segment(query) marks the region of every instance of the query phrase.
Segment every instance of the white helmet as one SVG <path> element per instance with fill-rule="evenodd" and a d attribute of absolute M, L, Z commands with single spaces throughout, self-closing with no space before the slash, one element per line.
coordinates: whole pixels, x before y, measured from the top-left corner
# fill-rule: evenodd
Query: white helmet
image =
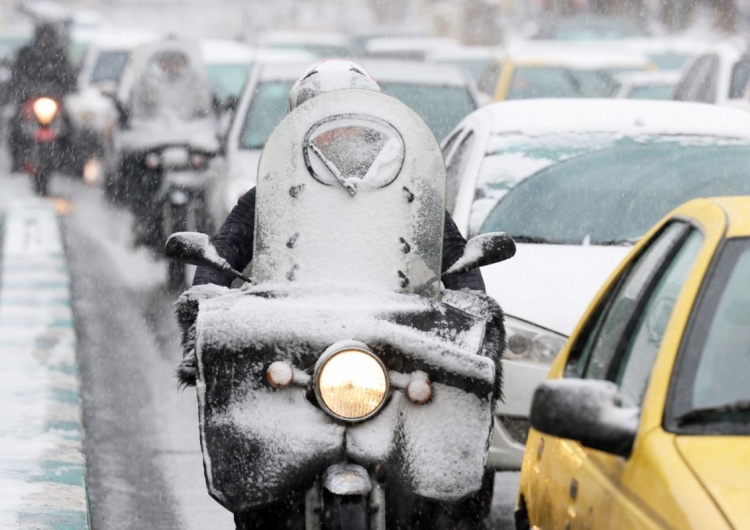
<path fill-rule="evenodd" d="M 289 93 L 288 108 L 290 112 L 306 101 L 320 94 L 341 89 L 362 89 L 380 92 L 380 87 L 362 67 L 353 62 L 340 59 L 328 59 L 317 63 L 308 68 L 296 82 Z"/>

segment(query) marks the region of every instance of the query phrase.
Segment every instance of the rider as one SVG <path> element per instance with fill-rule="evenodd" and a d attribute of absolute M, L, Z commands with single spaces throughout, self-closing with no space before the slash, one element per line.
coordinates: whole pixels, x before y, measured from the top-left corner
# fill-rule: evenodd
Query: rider
<path fill-rule="evenodd" d="M 186 122 L 207 118 L 212 110 L 212 97 L 209 83 L 193 66 L 187 54 L 178 48 L 173 47 L 157 51 L 149 59 L 145 69 L 134 85 L 131 92 L 131 106 L 129 115 L 132 129 L 142 126 L 150 133 L 161 137 L 172 132 Z M 161 182 L 161 174 L 155 171 L 144 171 L 145 151 L 123 153 L 122 163 L 129 180 L 139 183 L 129 190 L 129 197 L 132 201 L 135 223 L 134 227 L 136 244 L 154 245 L 161 242 L 159 232 L 154 221 L 158 206 L 155 201 Z M 162 123 L 165 132 L 159 132 Z"/>
<path fill-rule="evenodd" d="M 320 94 L 336 90 L 352 88 L 379 91 L 379 86 L 362 67 L 350 61 L 338 60 L 324 60 L 306 70 L 289 92 L 289 112 L 306 101 Z M 253 249 L 256 191 L 252 187 L 238 202 L 213 238 L 213 243 L 219 252 L 235 270 L 243 271 L 252 259 Z M 446 211 L 443 247 L 442 270 L 447 270 L 462 256 L 466 241 Z M 442 278 L 446 288 L 455 290 L 465 288 L 484 291 L 485 287 L 480 271 L 477 269 L 470 272 L 452 275 Z M 192 285 L 213 284 L 230 287 L 233 276 L 205 267 L 198 267 Z"/>
<path fill-rule="evenodd" d="M 74 91 L 76 87 L 75 74 L 64 49 L 60 44 L 54 25 L 43 23 L 36 27 L 34 41 L 20 49 L 11 69 L 11 78 L 9 84 L 10 97 L 16 104 L 17 110 L 13 118 L 9 140 L 14 170 L 18 168 L 19 160 L 23 139 L 23 133 L 20 126 L 22 104 L 30 98 L 39 95 L 62 97 Z M 46 94 L 38 94 L 39 90 L 44 90 Z"/>

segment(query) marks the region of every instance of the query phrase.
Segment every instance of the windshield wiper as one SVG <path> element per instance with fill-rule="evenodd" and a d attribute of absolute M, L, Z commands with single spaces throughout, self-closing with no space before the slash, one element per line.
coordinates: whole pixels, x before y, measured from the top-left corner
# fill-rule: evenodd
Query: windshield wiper
<path fill-rule="evenodd" d="M 512 235 L 513 240 L 517 243 L 526 243 L 549 244 L 562 244 L 559 242 L 550 240 L 546 238 L 538 236 L 522 235 Z"/>
<path fill-rule="evenodd" d="M 720 420 L 721 421 L 737 421 L 746 420 L 750 415 L 750 401 L 738 401 L 738 402 L 721 406 L 701 408 L 690 411 L 676 418 L 678 425 L 682 426 L 692 424 L 708 422 Z"/>
<path fill-rule="evenodd" d="M 632 238 L 628 239 L 621 239 L 603 240 L 599 240 L 591 241 L 591 245 L 612 246 L 631 246 L 638 242 L 640 238 Z"/>

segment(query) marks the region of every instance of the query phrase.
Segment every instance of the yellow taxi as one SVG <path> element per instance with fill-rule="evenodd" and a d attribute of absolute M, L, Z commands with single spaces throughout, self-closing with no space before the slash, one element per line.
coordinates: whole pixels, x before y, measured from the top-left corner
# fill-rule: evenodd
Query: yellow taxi
<path fill-rule="evenodd" d="M 553 365 L 548 380 L 535 391 L 530 418 L 531 426 L 522 467 L 516 515 L 516 528 L 572 529 L 709 529 L 750 528 L 750 196 L 693 200 L 679 207 L 657 224 L 636 246 L 600 290 Z"/>
<path fill-rule="evenodd" d="M 619 84 L 615 77 L 621 73 L 650 71 L 655 69 L 653 63 L 643 55 L 628 53 L 618 53 L 573 49 L 564 50 L 532 47 L 533 48 L 507 51 L 486 69 L 477 84 L 479 89 L 490 96 L 493 101 L 540 98 L 612 97 L 618 91 Z"/>

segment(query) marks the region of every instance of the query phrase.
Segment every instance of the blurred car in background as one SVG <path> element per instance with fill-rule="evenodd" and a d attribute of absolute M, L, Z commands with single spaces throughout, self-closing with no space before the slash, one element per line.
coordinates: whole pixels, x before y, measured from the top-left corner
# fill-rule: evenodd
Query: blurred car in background
<path fill-rule="evenodd" d="M 287 113 L 289 91 L 302 72 L 308 67 L 310 63 L 272 64 L 259 64 L 253 72 L 240 100 L 237 111 L 224 143 L 224 156 L 216 159 L 218 179 L 214 194 L 208 203 L 219 226 L 241 195 L 255 185 L 259 158 L 268 136 Z M 358 61 L 379 84 L 383 92 L 399 99 L 415 111 L 429 126 L 437 138 L 442 138 L 465 116 L 477 108 L 477 94 L 472 81 L 456 67 L 412 62 L 363 59 Z"/>
<path fill-rule="evenodd" d="M 613 97 L 619 85 L 613 76 L 626 72 L 654 70 L 653 64 L 643 55 L 628 53 L 613 53 L 594 51 L 586 48 L 557 46 L 554 50 L 546 45 L 541 47 L 522 47 L 506 50 L 504 56 L 498 59 L 484 74 L 478 86 L 496 101 L 519 99 L 546 98 Z"/>
<path fill-rule="evenodd" d="M 579 41 L 608 41 L 648 37 L 652 36 L 650 30 L 637 20 L 630 18 L 604 15 L 582 14 L 572 16 L 550 17 L 541 23 L 532 38 L 536 40 Z"/>
<path fill-rule="evenodd" d="M 680 101 L 690 101 L 717 104 L 725 104 L 734 101 L 741 100 L 750 79 L 750 57 L 746 53 L 746 48 L 744 42 L 736 41 L 725 41 L 715 45 L 708 51 L 696 57 L 686 66 L 673 94 L 673 99 Z"/>
<path fill-rule="evenodd" d="M 342 58 L 351 56 L 351 47 L 348 38 L 344 34 L 334 33 L 292 32 L 277 31 L 279 32 L 269 32 L 262 35 L 257 43 L 259 48 L 278 50 L 287 50 L 308 52 L 319 58 Z"/>
<path fill-rule="evenodd" d="M 671 100 L 676 85 L 680 78 L 680 71 L 657 71 L 655 72 L 642 72 L 626 74 L 622 74 L 616 77 L 620 85 L 617 98 L 636 99 Z"/>
<path fill-rule="evenodd" d="M 446 64 L 456 66 L 469 73 L 477 85 L 485 72 L 502 53 L 502 48 L 485 46 L 454 46 L 431 52 L 426 58 L 427 62 L 439 64 Z"/>
<path fill-rule="evenodd" d="M 713 43 L 703 39 L 695 38 L 667 36 L 638 39 L 630 39 L 618 42 L 617 46 L 624 50 L 644 55 L 649 58 L 659 71 L 680 71 L 696 57 L 711 49 Z M 592 45 L 601 45 L 601 43 L 592 43 Z"/>
<path fill-rule="evenodd" d="M 443 144 L 447 165 L 448 206 L 459 229 L 468 237 L 492 231 L 504 231 L 513 236 L 518 246 L 515 258 L 499 268 L 492 266 L 482 269 L 488 294 L 498 300 L 506 315 L 507 348 L 504 354 L 505 400 L 497 405 L 497 416 L 489 463 L 501 469 L 519 468 L 525 444 L 532 395 L 597 290 L 629 249 L 658 219 L 679 204 L 696 196 L 750 193 L 747 169 L 750 165 L 750 123 L 745 112 L 732 108 L 672 102 L 617 100 L 536 100 L 498 103 L 483 107 L 463 120 Z"/>
<path fill-rule="evenodd" d="M 750 440 L 750 298 L 750 196 L 695 200 L 679 207 L 659 222 L 618 267 L 595 298 L 534 398 L 531 415 L 532 426 L 521 472 L 516 528 L 568 528 L 574 523 L 586 528 L 610 528 L 615 520 L 617 529 L 676 528 L 745 529 L 750 522 L 749 454 Z M 728 180 L 720 175 L 723 167 L 702 166 L 703 178 L 688 170 L 686 184 L 700 183 L 700 194 L 750 191 L 750 183 L 737 166 Z M 680 181 L 680 167 L 672 173 L 672 180 Z M 714 177 L 723 182 L 717 187 L 707 183 Z"/>
<path fill-rule="evenodd" d="M 428 56 L 435 53 L 452 50 L 460 47 L 460 43 L 453 39 L 428 36 L 397 36 L 395 37 L 382 37 L 370 39 L 365 45 L 364 56 L 369 58 L 402 60 L 425 61 Z"/>

